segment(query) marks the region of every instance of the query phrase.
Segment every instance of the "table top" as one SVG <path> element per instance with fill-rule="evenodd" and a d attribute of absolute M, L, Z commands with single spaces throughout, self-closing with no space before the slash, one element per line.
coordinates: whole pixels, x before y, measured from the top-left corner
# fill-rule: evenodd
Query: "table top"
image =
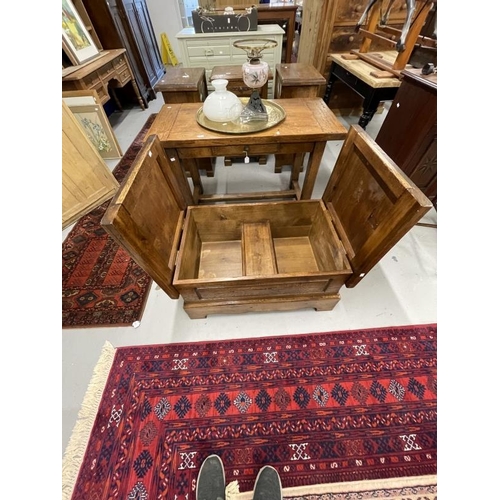
<path fill-rule="evenodd" d="M 200 81 L 204 80 L 205 74 L 205 68 L 186 68 L 178 66 L 180 67 L 167 67 L 165 73 L 155 86 L 155 91 L 163 91 L 185 89 L 196 89 Z"/>
<path fill-rule="evenodd" d="M 321 98 L 312 98 L 272 99 L 286 111 L 286 118 L 275 126 L 264 131 L 246 134 L 226 134 L 205 129 L 196 122 L 196 114 L 200 107 L 200 103 L 167 104 L 163 105 L 154 121 L 149 133 L 150 135 L 157 134 L 164 148 L 195 148 L 243 144 L 247 145 L 256 144 L 315 142 L 333 140 L 341 140 L 345 138 L 347 130 Z"/>
<path fill-rule="evenodd" d="M 365 61 L 360 58 L 356 59 L 344 59 L 341 53 L 337 53 L 333 54 L 329 54 L 329 58 L 367 84 L 374 88 L 399 87 L 401 83 L 400 79 L 395 76 L 393 77 L 376 77 L 370 74 L 375 71 L 380 71 L 380 69 Z M 380 59 L 386 60 L 392 64 L 395 58 L 393 53 L 397 54 L 396 51 L 379 51 Z"/>
<path fill-rule="evenodd" d="M 276 65 L 276 72 L 281 77 L 283 86 L 296 86 L 297 84 L 306 85 L 311 85 L 315 84 L 322 85 L 326 84 L 326 79 L 312 64 L 304 63 L 281 63 Z"/>

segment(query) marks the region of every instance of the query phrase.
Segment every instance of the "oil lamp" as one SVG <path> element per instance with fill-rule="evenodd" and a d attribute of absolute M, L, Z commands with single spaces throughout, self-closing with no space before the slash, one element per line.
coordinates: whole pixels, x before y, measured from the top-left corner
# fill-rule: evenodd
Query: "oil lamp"
<path fill-rule="evenodd" d="M 276 47 L 278 41 L 270 39 L 247 39 L 243 40 L 237 40 L 232 43 L 234 47 L 244 50 L 247 54 L 248 61 L 242 65 L 242 74 L 245 85 L 253 90 L 247 104 L 243 110 L 240 117 L 243 122 L 258 120 L 267 121 L 268 117 L 267 111 L 265 106 L 261 99 L 259 89 L 267 83 L 268 79 L 269 67 L 268 63 L 262 60 L 262 53 L 265 49 Z"/>

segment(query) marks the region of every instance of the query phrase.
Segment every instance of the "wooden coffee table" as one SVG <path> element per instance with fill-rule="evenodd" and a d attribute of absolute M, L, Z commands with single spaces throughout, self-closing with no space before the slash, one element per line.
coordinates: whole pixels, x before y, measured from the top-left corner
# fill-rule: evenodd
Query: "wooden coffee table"
<path fill-rule="evenodd" d="M 282 106 L 286 113 L 286 118 L 280 123 L 264 131 L 244 134 L 229 134 L 209 130 L 199 125 L 196 120 L 196 114 L 200 107 L 199 103 L 165 104 L 156 117 L 148 134 L 157 135 L 168 156 L 174 161 L 179 161 L 184 170 L 190 170 L 194 188 L 192 195 L 193 203 L 245 200 L 260 200 L 280 198 L 310 199 L 327 141 L 344 139 L 347 133 L 346 129 L 320 97 L 312 98 L 277 99 L 273 101 Z M 218 195 L 203 195 L 203 188 L 196 164 L 198 158 L 248 155 L 253 156 L 275 154 L 294 154 L 296 153 L 309 153 L 303 185 L 301 189 L 298 182 L 301 165 L 297 163 L 292 167 L 289 190 L 252 193 L 241 193 Z"/>

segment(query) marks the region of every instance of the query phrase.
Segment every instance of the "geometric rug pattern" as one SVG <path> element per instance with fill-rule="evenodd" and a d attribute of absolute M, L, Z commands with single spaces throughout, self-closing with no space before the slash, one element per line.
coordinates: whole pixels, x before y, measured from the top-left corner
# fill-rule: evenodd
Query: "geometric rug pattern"
<path fill-rule="evenodd" d="M 215 452 L 223 460 L 227 482 L 237 480 L 240 492 L 251 491 L 260 467 L 267 464 L 278 469 L 284 488 L 317 484 L 432 475 L 437 473 L 437 325 L 432 324 L 258 338 L 236 340 L 109 348 L 105 385 L 94 403 L 95 414 L 81 415 L 81 425 L 89 425 L 87 438 L 80 431 L 81 468 L 73 463 L 74 499 L 128 498 L 132 499 L 161 498 L 193 500 L 198 472 L 204 459 Z M 67 452 L 68 457 L 77 445 L 73 441 Z"/>
<path fill-rule="evenodd" d="M 150 277 L 130 256 L 127 251 L 112 240 L 101 226 L 100 222 L 110 201 L 109 200 L 78 220 L 62 244 L 62 328 L 76 328 L 96 326 L 129 326 L 141 319 L 152 281 Z M 113 171 L 113 175 L 121 184 L 142 146 L 147 133 L 156 115 L 151 115 L 142 129 Z"/>

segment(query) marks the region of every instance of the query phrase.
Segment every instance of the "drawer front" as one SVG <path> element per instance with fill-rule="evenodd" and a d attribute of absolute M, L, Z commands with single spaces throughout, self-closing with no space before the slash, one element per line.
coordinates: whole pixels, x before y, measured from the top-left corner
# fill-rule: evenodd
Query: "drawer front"
<path fill-rule="evenodd" d="M 211 71 L 214 66 L 223 65 L 227 65 L 232 64 L 231 56 L 224 56 L 226 57 L 218 56 L 204 56 L 202 57 L 191 57 L 189 60 L 189 67 L 200 67 L 204 68 L 206 72 Z"/>
<path fill-rule="evenodd" d="M 115 69 L 111 61 L 109 63 L 98 69 L 98 73 L 99 77 L 103 80 L 107 80 L 111 79 L 115 72 Z"/>
<path fill-rule="evenodd" d="M 338 65 L 335 71 L 335 73 L 342 81 L 346 83 L 353 88 L 356 88 L 356 85 L 358 81 L 358 78 L 346 70 L 342 67 Z"/>
<path fill-rule="evenodd" d="M 297 295 L 312 294 L 337 293 L 345 281 L 344 277 L 339 277 L 334 280 L 324 279 L 319 279 L 315 281 L 309 281 L 279 282 L 267 285 L 267 284 L 243 286 L 202 286 L 196 287 L 196 294 L 202 300 L 228 300 L 242 298 L 286 297 L 292 297 Z"/>
<path fill-rule="evenodd" d="M 121 85 L 125 85 L 127 82 L 131 80 L 131 74 L 127 66 L 117 75 L 117 78 Z"/>
<path fill-rule="evenodd" d="M 204 57 L 204 58 L 223 57 L 230 57 L 231 53 L 231 48 L 228 46 L 202 46 L 200 47 L 188 47 L 188 54 L 190 59 Z"/>
<path fill-rule="evenodd" d="M 107 91 L 106 85 L 99 82 L 98 84 L 92 87 L 91 88 L 91 89 L 96 91 L 98 95 L 101 104 L 103 104 L 108 101 L 110 97 Z"/>
<path fill-rule="evenodd" d="M 100 83 L 99 75 L 98 75 L 97 71 L 91 73 L 83 78 L 82 79 L 83 82 L 86 87 L 91 87 L 99 83 Z"/>
<path fill-rule="evenodd" d="M 121 66 L 125 66 L 126 64 L 126 62 L 125 55 L 123 54 L 113 60 L 112 63 L 116 70 L 121 71 Z"/>

